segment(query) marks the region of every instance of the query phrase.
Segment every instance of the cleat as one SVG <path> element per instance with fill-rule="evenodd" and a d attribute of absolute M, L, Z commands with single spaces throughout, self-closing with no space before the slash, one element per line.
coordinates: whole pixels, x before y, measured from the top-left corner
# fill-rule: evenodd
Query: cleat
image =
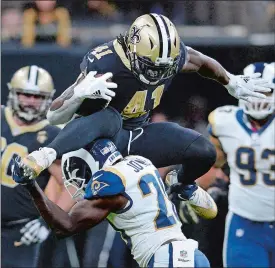
<path fill-rule="evenodd" d="M 183 193 L 179 195 L 180 199 L 185 192 L 185 195 L 188 191 L 189 195 L 193 190 L 193 192 L 191 196 L 187 201 L 198 215 L 203 218 L 206 219 L 214 219 L 217 215 L 218 211 L 216 203 L 208 193 L 200 187 L 195 184 L 192 185 L 185 186 L 187 187 L 185 188 L 189 187 L 189 189 L 183 189 Z"/>
<path fill-rule="evenodd" d="M 41 172 L 49 167 L 56 158 L 56 151 L 50 148 L 42 148 L 38 150 L 40 151 L 35 151 L 23 158 L 22 159 L 20 165 L 23 170 L 24 174 L 24 176 L 28 177 L 30 179 L 34 179 L 38 177 Z"/>
<path fill-rule="evenodd" d="M 177 171 L 172 171 L 167 174 L 165 180 L 165 184 L 169 187 L 168 191 L 168 195 L 177 194 L 177 199 L 178 199 L 184 202 L 188 202 L 193 209 L 196 213 L 196 214 L 205 219 L 212 219 L 216 217 L 218 211 L 217 206 L 215 202 L 211 196 L 204 190 L 195 183 L 188 185 L 183 185 L 182 183 L 178 183 L 177 175 Z"/>
<path fill-rule="evenodd" d="M 21 161 L 21 166 L 24 172 L 24 176 L 30 178 L 28 179 L 33 179 L 39 176 L 39 175 L 44 169 L 44 168 L 36 163 L 35 159 L 28 155 L 28 156 L 23 158 Z"/>

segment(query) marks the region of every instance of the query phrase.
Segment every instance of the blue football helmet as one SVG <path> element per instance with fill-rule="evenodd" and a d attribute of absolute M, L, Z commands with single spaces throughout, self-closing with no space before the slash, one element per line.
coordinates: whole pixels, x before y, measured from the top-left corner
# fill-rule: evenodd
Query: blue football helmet
<path fill-rule="evenodd" d="M 62 157 L 62 163 L 61 163 L 64 185 L 67 190 L 74 200 L 78 201 L 83 199 L 85 188 L 87 184 L 95 172 L 101 169 L 112 165 L 123 158 L 121 154 L 117 149 L 114 143 L 107 139 L 99 139 L 84 148 L 64 154 Z"/>
<path fill-rule="evenodd" d="M 275 96 L 274 89 L 271 94 L 268 95 L 266 99 L 255 99 L 253 102 L 249 103 L 243 100 L 239 100 L 239 107 L 243 109 L 244 113 L 250 116 L 255 119 L 259 120 L 264 119 L 275 112 Z M 258 62 L 249 65 L 243 70 L 244 75 L 251 75 L 254 73 L 259 73 L 263 74 L 260 76 L 264 79 L 269 80 L 267 81 L 275 85 L 275 64 L 274 62 L 269 64 L 267 63 L 262 62 Z"/>

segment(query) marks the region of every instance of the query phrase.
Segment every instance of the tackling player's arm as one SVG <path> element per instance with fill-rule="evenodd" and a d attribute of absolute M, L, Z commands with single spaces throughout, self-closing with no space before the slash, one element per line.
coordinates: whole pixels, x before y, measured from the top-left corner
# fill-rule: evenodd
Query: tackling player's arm
<path fill-rule="evenodd" d="M 79 202 L 67 213 L 58 206 L 48 199 L 44 193 L 36 182 L 32 184 L 26 186 L 36 205 L 41 215 L 47 223 L 59 238 L 70 236 L 77 233 L 91 228 L 96 225 L 102 221 L 107 217 L 110 212 L 114 212 L 124 207 L 127 203 L 127 199 L 123 195 L 118 195 L 87 200 L 86 199 Z"/>

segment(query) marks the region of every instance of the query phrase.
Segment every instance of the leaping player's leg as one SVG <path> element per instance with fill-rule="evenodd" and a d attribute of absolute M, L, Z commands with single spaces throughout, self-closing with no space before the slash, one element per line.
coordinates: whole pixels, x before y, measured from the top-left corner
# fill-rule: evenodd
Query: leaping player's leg
<path fill-rule="evenodd" d="M 194 183 L 195 180 L 207 172 L 215 162 L 216 158 L 216 154 L 214 146 L 207 139 L 197 132 L 190 129 L 184 128 L 175 123 L 167 122 L 162 122 L 160 123 L 154 123 L 150 124 L 144 128 L 144 133 L 137 139 L 132 142 L 131 147 L 131 153 L 134 154 L 141 155 L 151 160 L 156 167 L 161 167 L 178 164 L 183 164 L 178 175 L 178 180 L 186 185 Z"/>
<path fill-rule="evenodd" d="M 217 207 L 215 203 L 208 193 L 194 183 L 195 180 L 207 172 L 212 166 L 216 159 L 216 152 L 214 147 L 207 139 L 197 132 L 190 129 L 184 128 L 175 123 L 167 122 L 163 122 L 159 123 L 152 123 L 145 127 L 142 135 L 132 142 L 130 153 L 140 155 L 150 159 L 157 168 L 161 167 L 179 164 L 183 165 L 182 166 L 178 174 L 174 173 L 171 177 L 173 181 L 179 182 L 178 184 L 170 183 L 174 185 L 172 188 L 176 196 L 190 203 L 198 215 L 206 219 L 213 219 L 217 214 Z"/>
<path fill-rule="evenodd" d="M 230 212 L 229 212 L 226 219 L 225 234 L 224 238 L 223 255 L 223 259 L 224 267 L 269 267 L 269 256 L 268 251 L 265 247 L 265 231 L 262 223 L 250 221 Z"/>
<path fill-rule="evenodd" d="M 111 107 L 105 109 L 88 116 L 79 118 L 73 120 L 65 126 L 48 146 L 39 151 L 36 151 L 21 160 L 24 165 L 24 170 L 27 176 L 34 178 L 38 176 L 44 169 L 48 168 L 55 159 L 60 157 L 64 154 L 84 147 L 99 137 L 114 138 L 120 130 L 122 126 L 122 120 L 120 114 L 116 110 Z"/>

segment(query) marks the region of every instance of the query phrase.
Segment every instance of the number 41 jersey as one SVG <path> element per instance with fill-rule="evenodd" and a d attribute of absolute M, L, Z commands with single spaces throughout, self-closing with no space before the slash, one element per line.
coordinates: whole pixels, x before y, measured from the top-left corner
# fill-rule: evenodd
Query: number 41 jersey
<path fill-rule="evenodd" d="M 253 221 L 275 221 L 275 133 L 275 125 L 274 114 L 261 129 L 254 131 L 243 111 L 237 107 L 233 106 L 225 106 L 216 109 L 209 115 L 210 129 L 210 134 L 218 138 L 227 157 L 228 164 L 230 168 L 229 208 L 229 210 L 238 215 Z"/>
<path fill-rule="evenodd" d="M 125 208 L 115 213 L 110 213 L 107 219 L 116 230 L 121 232 L 121 236 L 131 250 L 132 254 L 141 267 L 146 267 L 152 256 L 161 245 L 170 240 L 186 240 L 181 230 L 181 224 L 175 212 L 174 206 L 170 201 L 165 191 L 164 185 L 157 170 L 148 159 L 138 156 L 127 156 L 124 160 L 109 168 L 100 171 L 94 174 L 92 180 L 87 184 L 85 198 L 88 199 L 98 197 L 122 194 L 128 199 L 128 203 Z"/>

